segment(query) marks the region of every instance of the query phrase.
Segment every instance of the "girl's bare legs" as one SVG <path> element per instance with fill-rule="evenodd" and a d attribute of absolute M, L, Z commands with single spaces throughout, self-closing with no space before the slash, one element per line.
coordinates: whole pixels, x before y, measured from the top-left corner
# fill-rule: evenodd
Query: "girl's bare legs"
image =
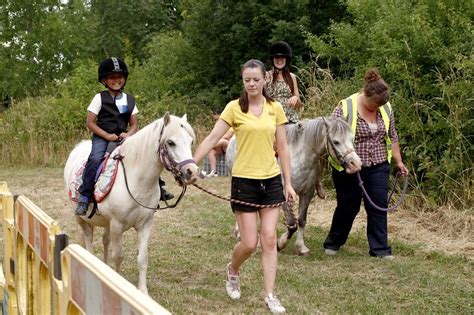
<path fill-rule="evenodd" d="M 279 206 L 274 208 L 265 208 L 260 211 L 260 218 L 261 222 L 260 233 L 260 240 L 262 251 L 261 259 L 264 279 L 264 285 L 265 295 L 272 293 L 275 286 L 275 282 L 277 269 L 277 237 L 276 228 L 279 216 Z"/>
<path fill-rule="evenodd" d="M 211 173 L 212 171 L 217 172 L 217 152 L 215 149 L 211 149 L 208 154 L 208 157 Z"/>
<path fill-rule="evenodd" d="M 235 214 L 236 219 L 239 226 L 240 234 L 241 237 L 239 242 L 235 245 L 233 250 L 232 257 L 231 265 L 229 269 L 231 274 L 236 275 L 238 274 L 238 271 L 243 262 L 255 251 L 257 244 L 258 239 L 257 226 L 257 212 L 244 212 L 236 211 Z"/>
<path fill-rule="evenodd" d="M 214 173 L 217 173 L 217 156 L 224 154 L 229 142 L 229 140 L 225 139 L 220 139 L 215 146 L 208 154 L 208 158 L 211 171 L 211 172 L 214 171 Z"/>

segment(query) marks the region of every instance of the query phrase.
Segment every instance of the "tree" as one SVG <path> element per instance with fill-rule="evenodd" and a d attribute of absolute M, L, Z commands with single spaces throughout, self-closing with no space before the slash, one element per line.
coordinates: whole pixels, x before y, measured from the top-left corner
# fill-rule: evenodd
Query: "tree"
<path fill-rule="evenodd" d="M 95 31 L 94 46 L 95 54 L 101 58 L 112 56 L 118 56 L 122 57 L 128 55 L 142 62 L 147 58 L 144 49 L 154 35 L 161 32 L 178 28 L 179 22 L 179 12 L 177 6 L 177 0 L 151 0 L 131 1 L 111 0 L 113 1 L 91 0 L 91 13 L 93 14 L 97 27 Z"/>
<path fill-rule="evenodd" d="M 265 1 L 249 0 L 251 1 L 215 0 L 198 1 L 194 0 L 182 0 L 181 10 L 183 18 L 182 27 L 184 35 L 197 54 L 189 61 L 189 69 L 195 73 L 197 78 L 196 87 L 201 88 L 214 87 L 221 91 L 223 98 L 228 100 L 240 94 L 241 86 L 239 78 L 241 65 L 247 60 L 252 58 L 259 59 L 269 64 L 268 51 L 272 43 L 279 40 L 287 41 L 293 48 L 295 65 L 308 59 L 308 50 L 305 43 L 304 30 L 317 30 L 322 33 L 326 29 L 330 19 L 340 20 L 346 16 L 345 9 L 339 2 L 325 1 L 292 0 L 284 1 L 277 0 Z M 319 5 L 329 8 L 332 15 L 322 15 L 320 11 L 312 14 Z"/>
<path fill-rule="evenodd" d="M 308 42 L 313 51 L 323 54 L 340 65 L 336 73 L 339 78 L 357 78 L 360 83 L 366 68 L 377 67 L 392 88 L 393 102 L 398 123 L 402 147 L 406 148 L 404 154 L 411 168 L 416 174 L 414 181 L 434 200 L 464 202 L 473 196 L 464 187 L 471 185 L 473 152 L 472 133 L 474 121 L 472 107 L 472 79 L 474 75 L 473 51 L 474 35 L 473 19 L 474 15 L 474 2 L 447 0 L 439 1 L 425 0 L 415 1 L 352 0 L 347 2 L 352 20 L 331 24 L 329 35 L 308 35 Z M 354 85 L 354 90 L 361 87 Z"/>
<path fill-rule="evenodd" d="M 5 0 L 1 7 L 2 11 L 0 40 L 3 46 L 0 52 L 0 69 L 2 73 L 0 81 L 0 97 L 21 97 L 28 95 L 36 95 L 41 92 L 53 81 L 63 79 L 72 68 L 75 59 L 84 55 L 87 50 L 84 39 L 86 38 L 83 34 L 88 34 L 87 23 L 82 23 L 85 19 L 85 8 L 80 1 L 69 4 L 64 4 L 58 0 L 39 1 L 11 0 Z"/>

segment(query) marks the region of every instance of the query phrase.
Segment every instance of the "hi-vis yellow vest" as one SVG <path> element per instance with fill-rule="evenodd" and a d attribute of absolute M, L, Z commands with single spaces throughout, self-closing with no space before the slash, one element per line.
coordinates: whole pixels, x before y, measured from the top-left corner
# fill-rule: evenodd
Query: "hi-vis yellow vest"
<path fill-rule="evenodd" d="M 356 93 L 345 99 L 340 102 L 342 109 L 343 114 L 343 118 L 349 123 L 351 130 L 355 136 L 356 132 L 357 122 L 357 108 L 358 110 L 357 101 L 359 93 Z M 387 160 L 390 164 L 392 157 L 392 146 L 391 141 L 388 135 L 390 124 L 390 114 L 392 110 L 389 102 L 378 108 L 381 113 L 386 132 L 385 137 L 386 144 L 387 148 Z M 337 170 L 341 172 L 344 168 L 339 164 L 330 156 L 329 156 L 328 160 L 332 166 Z"/>

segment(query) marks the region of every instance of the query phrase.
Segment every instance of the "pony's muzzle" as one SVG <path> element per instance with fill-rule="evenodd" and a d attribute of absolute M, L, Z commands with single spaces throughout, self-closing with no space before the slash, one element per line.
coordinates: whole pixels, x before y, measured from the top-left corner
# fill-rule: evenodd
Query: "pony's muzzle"
<path fill-rule="evenodd" d="M 183 177 L 184 181 L 184 184 L 188 185 L 193 184 L 195 183 L 199 175 L 199 169 L 197 165 L 192 163 L 186 165 L 181 169 L 181 173 Z"/>
<path fill-rule="evenodd" d="M 357 158 L 353 157 L 349 158 L 347 162 L 345 162 L 345 167 L 346 173 L 351 174 L 355 173 L 361 170 L 362 164 L 362 163 L 359 157 L 357 155 Z"/>

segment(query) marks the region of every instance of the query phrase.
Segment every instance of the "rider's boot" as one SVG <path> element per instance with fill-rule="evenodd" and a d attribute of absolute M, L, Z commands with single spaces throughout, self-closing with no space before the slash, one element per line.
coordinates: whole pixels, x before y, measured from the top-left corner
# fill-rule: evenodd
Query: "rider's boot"
<path fill-rule="evenodd" d="M 163 201 L 169 200 L 174 198 L 174 195 L 171 193 L 165 190 L 165 188 L 164 188 L 166 184 L 161 178 L 159 178 L 160 194 L 160 200 Z"/>
<path fill-rule="evenodd" d="M 81 195 L 79 195 L 77 206 L 75 210 L 75 215 L 84 216 L 87 212 L 89 202 L 89 198 L 87 196 Z"/>
<path fill-rule="evenodd" d="M 171 193 L 165 190 L 164 186 L 160 186 L 161 196 L 160 195 L 160 200 L 165 201 L 165 200 L 169 200 L 174 198 L 174 195 Z"/>

